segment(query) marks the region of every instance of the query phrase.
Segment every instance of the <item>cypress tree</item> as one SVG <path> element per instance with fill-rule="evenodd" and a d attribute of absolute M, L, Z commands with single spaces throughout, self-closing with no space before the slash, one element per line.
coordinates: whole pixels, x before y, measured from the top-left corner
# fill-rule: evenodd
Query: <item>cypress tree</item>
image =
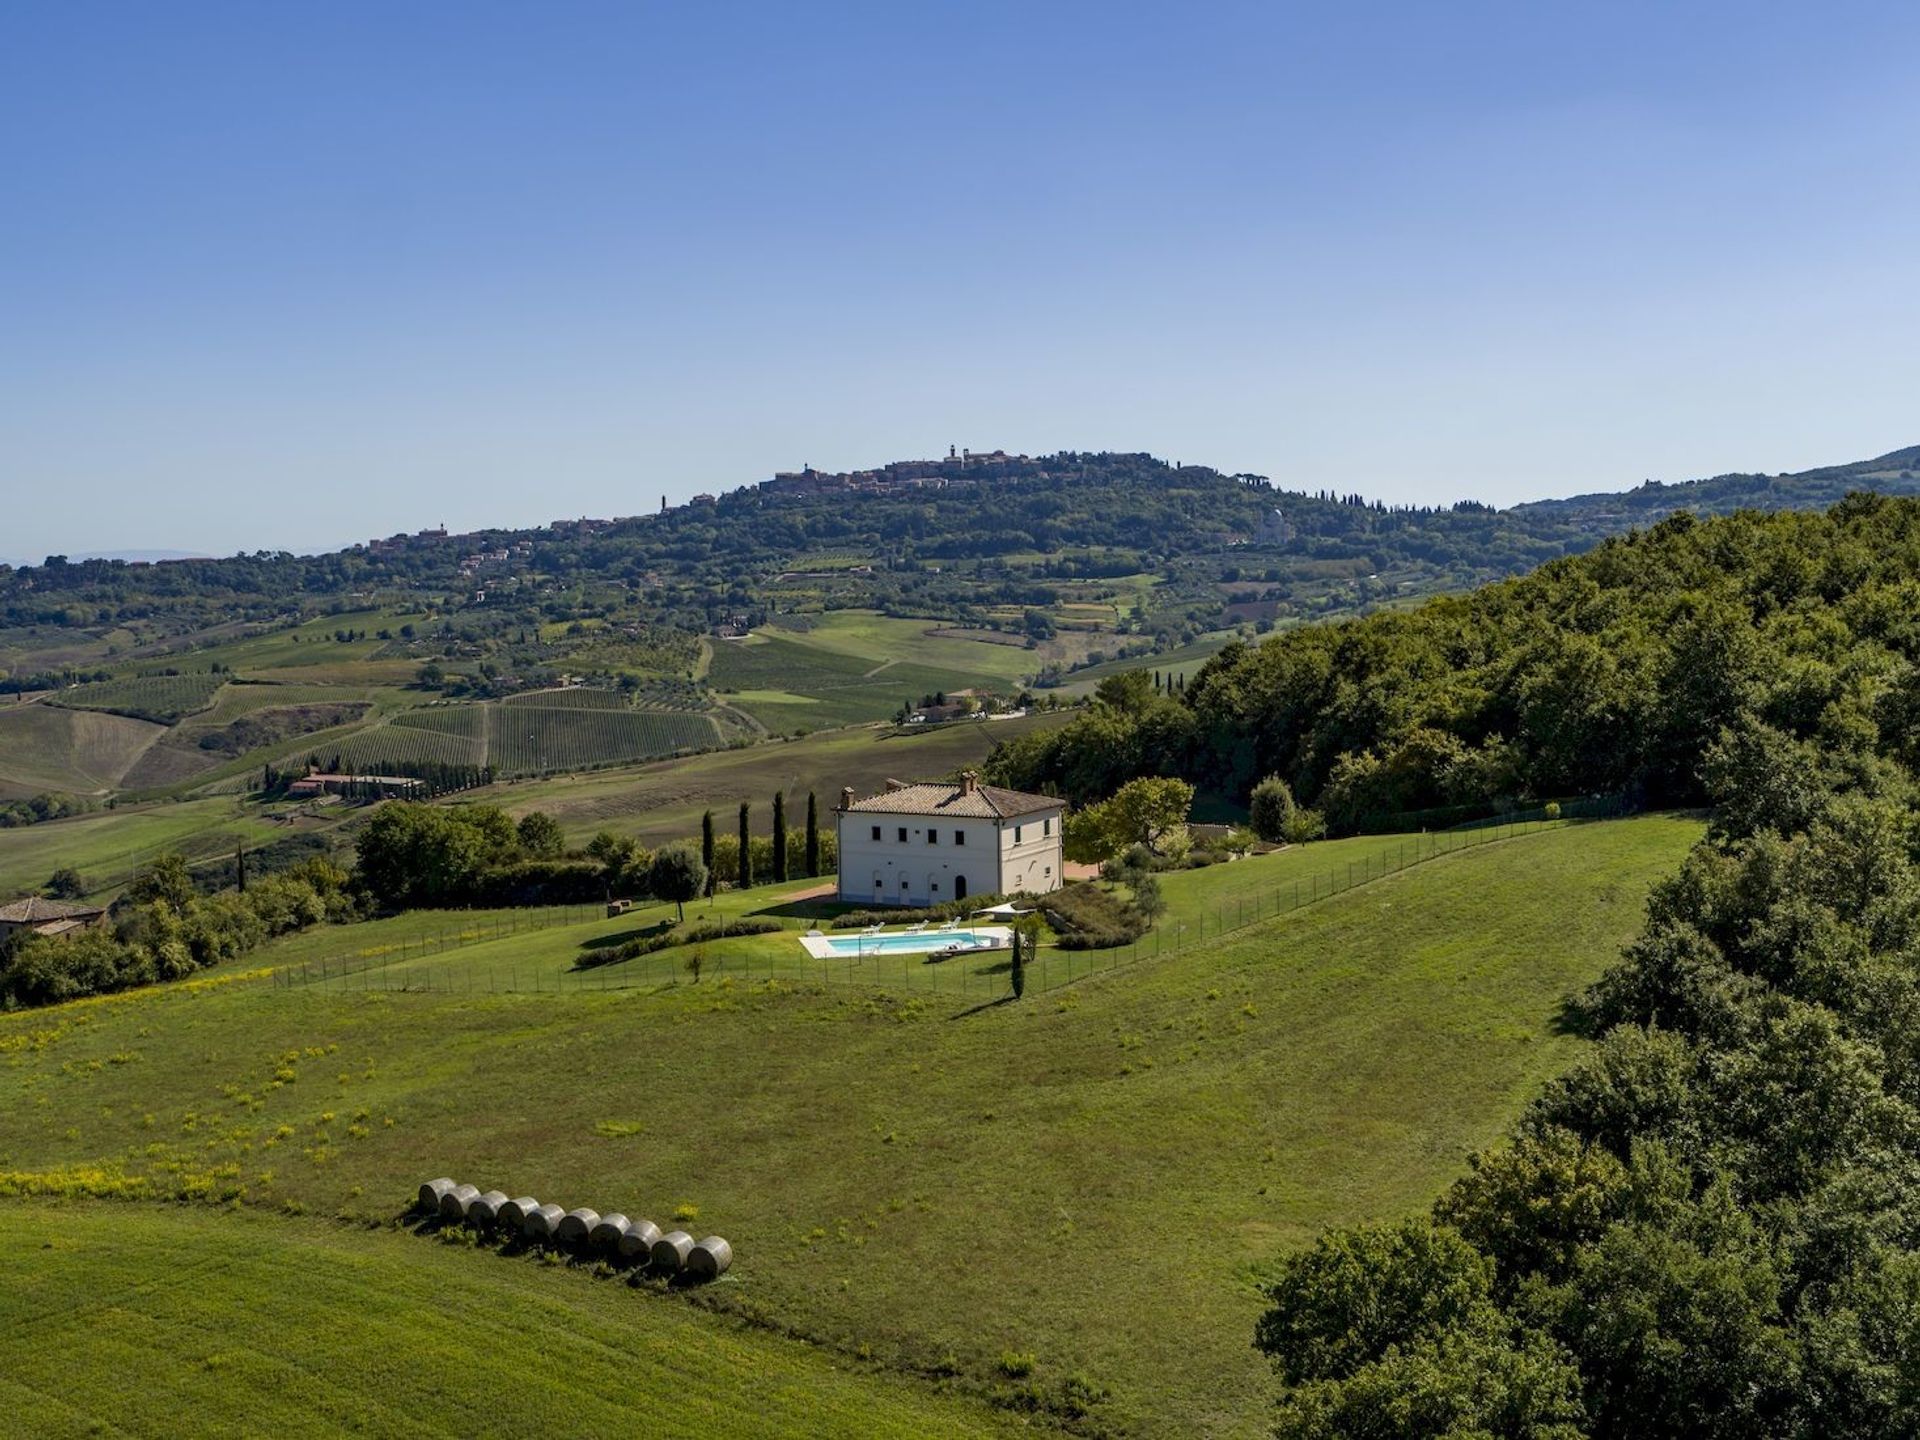
<path fill-rule="evenodd" d="M 1023 996 L 1025 987 L 1024 935 L 1017 928 L 1013 934 L 1010 970 L 1010 980 L 1013 998 L 1017 1000 Z"/>
<path fill-rule="evenodd" d="M 243 844 L 236 844 L 236 862 L 237 888 L 239 893 L 245 894 L 247 887 L 247 877 L 245 852 Z"/>
<path fill-rule="evenodd" d="M 804 855 L 805 873 L 809 879 L 820 875 L 820 840 L 818 820 L 817 798 L 814 792 L 810 791 L 808 797 L 805 826 L 805 851 Z"/>
<path fill-rule="evenodd" d="M 714 872 L 715 850 L 715 830 L 713 813 L 710 809 L 703 812 L 701 849 L 702 859 L 707 871 L 707 878 L 705 884 L 705 896 L 710 899 L 713 895 L 717 881 Z"/>
<path fill-rule="evenodd" d="M 738 841 L 737 884 L 742 890 L 752 886 L 752 869 L 749 821 L 750 811 L 749 802 L 741 801 L 738 814 Z"/>
<path fill-rule="evenodd" d="M 784 791 L 776 791 L 773 801 L 772 834 L 772 883 L 783 883 L 787 878 L 787 842 Z"/>

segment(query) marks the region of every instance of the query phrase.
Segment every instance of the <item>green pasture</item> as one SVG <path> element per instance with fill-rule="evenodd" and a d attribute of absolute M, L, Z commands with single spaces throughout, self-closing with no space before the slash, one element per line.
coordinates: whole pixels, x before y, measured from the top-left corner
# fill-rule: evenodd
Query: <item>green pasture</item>
<path fill-rule="evenodd" d="M 1698 820 L 1659 817 L 1551 827 L 1447 854 L 1018 1003 L 720 971 L 627 989 L 489 993 L 468 984 L 361 991 L 287 981 L 299 951 L 396 938 L 371 927 L 306 935 L 189 982 L 0 1019 L 0 1192 L 238 1203 L 207 1223 L 268 1226 L 267 1211 L 389 1221 L 430 1174 L 663 1220 L 728 1235 L 738 1256 L 727 1282 L 684 1297 L 629 1296 L 612 1284 L 584 1287 L 624 1301 L 688 1303 L 800 1339 L 841 1367 L 928 1378 L 983 1396 L 1098 1394 L 1095 1423 L 1139 1435 L 1265 1434 L 1273 1380 L 1249 1344 L 1266 1267 L 1325 1225 L 1419 1211 L 1580 1047 L 1561 1012 L 1638 928 L 1646 892 L 1700 834 Z M 1194 932 L 1209 903 L 1219 912 L 1267 865 L 1269 883 L 1342 854 L 1331 844 L 1199 872 L 1167 917 Z M 560 966 L 590 928 L 525 920 L 521 934 L 473 938 L 427 964 Z M 504 1314 L 538 1323 L 547 1275 L 485 1251 L 449 1250 L 459 1264 L 510 1277 Z M 461 1430 L 465 1390 L 412 1403 L 419 1427 Z M 364 1379 L 377 1395 L 414 1393 L 382 1371 Z M 454 917 L 408 917 L 414 944 Z M 1034 1372 L 1014 1382 L 1001 1361 L 1031 1352 Z M 750 890 L 724 904 L 794 901 Z"/>
<path fill-rule="evenodd" d="M 29 795 L 44 791 L 96 796 L 110 792 L 166 732 L 164 727 L 151 722 L 102 712 L 67 709 L 36 701 L 32 703 L 0 703 L 0 795 Z"/>
<path fill-rule="evenodd" d="M 291 833 L 263 816 L 257 807 L 224 797 L 117 809 L 32 826 L 0 830 L 0 903 L 43 886 L 55 870 L 67 867 L 78 869 L 95 895 L 117 888 L 164 851 L 178 851 L 195 860 L 230 853 L 238 842 L 257 848 Z"/>
<path fill-rule="evenodd" d="M 752 802 L 756 827 L 766 830 L 774 790 L 786 791 L 792 824 L 801 824 L 807 791 L 816 792 L 825 825 L 844 785 L 864 796 L 881 791 L 887 778 L 932 779 L 983 761 L 994 742 L 1065 720 L 1065 715 L 1036 714 L 1018 719 L 971 723 L 899 733 L 889 728 L 853 728 L 814 734 L 798 740 L 730 749 L 600 773 L 503 783 L 464 797 L 500 804 L 516 815 L 538 808 L 553 815 L 576 845 L 603 829 L 644 839 L 649 843 L 697 836 L 702 810 L 712 808 L 722 826 L 730 825 L 740 800 Z"/>
<path fill-rule="evenodd" d="M 1003 1416 L 902 1380 L 840 1365 L 803 1344 L 748 1330 L 661 1292 L 405 1232 L 275 1216 L 128 1205 L 14 1201 L 0 1202 L 0 1378 L 13 1433 L 50 1439 L 106 1433 L 259 1436 L 542 1434 L 671 1437 L 878 1435 L 909 1437 L 995 1434 L 1011 1428 Z"/>

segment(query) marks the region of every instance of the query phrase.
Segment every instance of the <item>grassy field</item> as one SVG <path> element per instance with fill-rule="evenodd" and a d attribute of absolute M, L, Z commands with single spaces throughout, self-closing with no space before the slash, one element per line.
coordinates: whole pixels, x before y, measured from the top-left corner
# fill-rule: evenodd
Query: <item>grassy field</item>
<path fill-rule="evenodd" d="M 1559 1026 L 1562 1007 L 1636 929 L 1647 889 L 1701 832 L 1697 820 L 1652 817 L 1551 829 L 1438 858 L 1180 951 L 1014 1005 L 897 995 L 875 987 L 720 979 L 604 993 L 340 993 L 259 974 L 294 952 L 269 950 L 184 985 L 0 1019 L 0 1192 L 169 1197 L 386 1221 L 431 1173 L 659 1220 L 680 1212 L 734 1241 L 738 1260 L 728 1283 L 684 1296 L 626 1297 L 756 1321 L 850 1362 L 899 1375 L 950 1373 L 970 1392 L 1007 1393 L 1003 1356 L 1031 1353 L 1041 1393 L 1102 1389 L 1101 1421 L 1136 1434 L 1260 1435 L 1268 1424 L 1271 1380 L 1249 1343 L 1265 1268 L 1325 1224 L 1406 1214 L 1424 1206 L 1582 1044 Z M 1169 920 L 1221 903 L 1272 858 L 1197 873 Z M 521 1269 L 483 1251 L 454 1255 L 488 1277 Z M 421 1420 L 458 1431 L 463 1399 L 451 1395 Z M 562 928 L 514 937 L 530 958 Z"/>
<path fill-rule="evenodd" d="M 100 712 L 58 708 L 41 702 L 0 706 L 0 794 L 29 795 L 43 790 L 95 796 L 111 791 L 165 731 L 162 726 L 141 720 Z"/>
<path fill-rule="evenodd" d="M 998 1434 L 1010 1428 L 1001 1416 L 899 1379 L 849 1370 L 806 1346 L 726 1323 L 655 1295 L 526 1259 L 516 1262 L 405 1233 L 282 1218 L 127 1205 L 26 1206 L 16 1201 L 0 1206 L 0 1377 L 11 1432 L 50 1439 L 103 1433 L 181 1433 L 216 1436 L 553 1434 L 670 1437 Z"/>
<path fill-rule="evenodd" d="M 1036 715 L 1014 720 L 957 724 L 904 735 L 887 729 L 855 728 L 814 735 L 795 741 L 731 749 L 628 769 L 495 786 L 468 796 L 501 804 L 517 815 L 538 808 L 555 816 L 575 844 L 603 829 L 638 836 L 651 842 L 697 835 L 702 809 L 712 808 L 724 818 L 746 797 L 764 810 L 776 788 L 787 791 L 795 824 L 803 817 L 805 793 L 814 790 L 824 811 L 836 804 L 841 786 L 852 785 L 862 795 L 878 792 L 887 778 L 935 778 L 983 760 L 994 743 L 1042 725 L 1061 723 L 1065 716 Z"/>
<path fill-rule="evenodd" d="M 1039 667 L 1037 657 L 1021 648 L 931 632 L 947 629 L 940 621 L 890 618 L 865 611 L 838 611 L 808 618 L 806 628 L 765 628 L 744 639 L 714 642 L 708 681 L 770 730 L 820 729 L 888 718 L 908 699 L 936 692 L 975 688 L 1011 691 Z"/>
<path fill-rule="evenodd" d="M 232 799 L 209 799 L 118 810 L 14 829 L 0 829 L 0 897 L 10 899 L 43 886 L 54 871 L 67 866 L 79 870 L 94 894 L 117 888 L 163 851 L 178 850 L 191 859 L 229 853 L 238 841 L 255 848 L 283 837 L 290 831 L 266 819 L 257 808 Z"/>

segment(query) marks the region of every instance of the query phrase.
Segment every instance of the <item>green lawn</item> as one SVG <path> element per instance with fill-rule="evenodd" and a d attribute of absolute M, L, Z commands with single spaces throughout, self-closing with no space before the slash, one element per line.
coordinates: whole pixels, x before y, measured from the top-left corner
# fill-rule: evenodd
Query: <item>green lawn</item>
<path fill-rule="evenodd" d="M 684 1206 L 737 1249 L 729 1283 L 683 1297 L 609 1295 L 751 1319 L 850 1363 L 905 1377 L 950 1371 L 967 1391 L 1004 1394 L 1003 1353 L 1034 1352 L 1034 1383 L 1053 1396 L 1075 1376 L 1110 1392 L 1095 1414 L 1132 1434 L 1264 1434 L 1273 1382 L 1249 1344 L 1266 1267 L 1327 1224 L 1408 1214 L 1424 1206 L 1582 1044 L 1560 1027 L 1562 1007 L 1634 934 L 1649 884 L 1671 871 L 1702 827 L 1690 818 L 1650 817 L 1551 829 L 1446 855 L 1165 956 L 1015 1003 L 732 976 L 627 990 L 494 994 L 479 989 L 354 993 L 245 977 L 292 954 L 263 950 L 236 969 L 180 985 L 0 1019 L 0 1190 L 236 1200 L 247 1210 L 391 1219 L 430 1174 L 663 1220 Z M 411 1406 L 421 1427 L 461 1431 L 467 1398 L 422 1399 L 382 1370 L 364 1383 Z M 454 1251 L 455 1262 L 519 1288 L 548 1278 L 489 1253 Z M 566 933 L 560 926 L 474 945 L 518 946 L 525 966 Z M 1281 857 L 1198 873 L 1192 884 L 1235 885 Z M 548 1291 L 528 1288 L 506 1313 L 548 1305 Z"/>
<path fill-rule="evenodd" d="M 12 1433 L 49 1439 L 106 1432 L 222 1436 L 367 1434 L 383 1436 L 506 1434 L 686 1437 L 855 1435 L 950 1436 L 1000 1434 L 1011 1427 L 992 1411 L 899 1379 L 849 1369 L 808 1348 L 704 1314 L 673 1297 L 525 1258 L 510 1260 L 408 1233 L 264 1216 L 141 1206 L 0 1204 L 0 1385 Z"/>

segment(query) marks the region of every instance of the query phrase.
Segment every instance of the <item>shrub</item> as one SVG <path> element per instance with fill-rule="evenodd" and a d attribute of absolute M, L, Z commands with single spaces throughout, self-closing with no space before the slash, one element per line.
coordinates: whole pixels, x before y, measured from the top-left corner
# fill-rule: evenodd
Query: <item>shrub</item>
<path fill-rule="evenodd" d="M 1042 909 L 1055 932 L 1058 945 L 1065 949 L 1111 948 L 1135 942 L 1149 928 L 1152 917 L 1135 902 L 1123 902 L 1111 891 L 1086 882 L 1075 882 L 1045 897 Z M 1144 875 L 1137 883 L 1152 883 Z"/>
<path fill-rule="evenodd" d="M 1275 843 L 1286 838 L 1287 828 L 1298 808 L 1290 789 L 1279 775 L 1269 775 L 1254 787 L 1249 801 L 1249 822 L 1254 833 L 1262 840 Z"/>
<path fill-rule="evenodd" d="M 617 946 L 597 950 L 576 960 L 574 970 L 584 970 L 631 959 L 671 947 L 702 943 L 727 938 L 777 932 L 782 928 L 778 921 L 765 917 L 744 917 L 735 920 L 698 922 L 684 927 L 672 922 L 663 923 Z"/>
<path fill-rule="evenodd" d="M 1287 844 L 1302 844 L 1323 838 L 1326 832 L 1326 821 L 1318 811 L 1298 807 L 1287 821 L 1282 837 Z"/>

